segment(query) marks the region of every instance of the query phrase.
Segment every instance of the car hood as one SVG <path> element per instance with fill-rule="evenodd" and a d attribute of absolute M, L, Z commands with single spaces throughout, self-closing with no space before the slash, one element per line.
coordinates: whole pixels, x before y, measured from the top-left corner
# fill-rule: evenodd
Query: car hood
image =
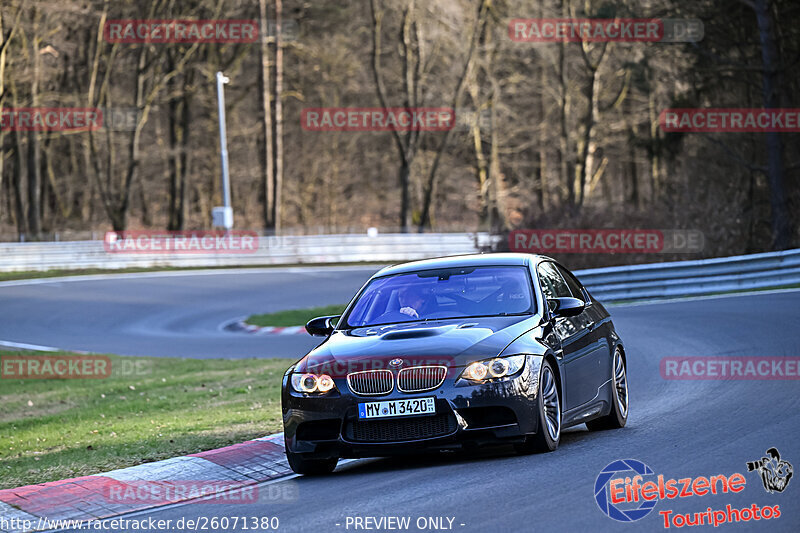
<path fill-rule="evenodd" d="M 299 361 L 295 368 L 295 372 L 309 372 L 326 373 L 340 378 L 353 371 L 434 364 L 455 367 L 464 366 L 474 361 L 499 355 L 512 341 L 538 325 L 540 320 L 538 315 L 480 318 L 408 323 L 336 331 L 324 342 Z"/>

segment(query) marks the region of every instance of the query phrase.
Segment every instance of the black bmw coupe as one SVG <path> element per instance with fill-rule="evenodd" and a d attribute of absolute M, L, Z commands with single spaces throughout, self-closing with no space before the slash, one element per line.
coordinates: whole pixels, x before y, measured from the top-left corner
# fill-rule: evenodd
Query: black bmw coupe
<path fill-rule="evenodd" d="M 286 451 L 291 469 L 300 474 L 332 473 L 340 458 L 386 456 L 407 452 L 469 448 L 491 444 L 512 443 L 519 453 L 556 450 L 563 428 L 584 423 L 591 429 L 620 428 L 626 424 L 629 404 L 625 350 L 607 311 L 567 269 L 548 257 L 525 254 L 484 254 L 419 261 L 385 268 L 370 278 L 340 316 L 316 317 L 305 326 L 309 334 L 327 337 L 319 346 L 289 368 L 283 379 L 282 406 Z"/>

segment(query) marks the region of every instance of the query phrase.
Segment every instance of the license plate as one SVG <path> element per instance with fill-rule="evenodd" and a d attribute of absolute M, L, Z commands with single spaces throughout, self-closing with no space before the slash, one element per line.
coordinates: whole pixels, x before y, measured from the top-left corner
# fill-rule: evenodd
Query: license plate
<path fill-rule="evenodd" d="M 435 397 L 429 397 L 427 398 L 408 399 L 363 403 L 359 403 L 359 419 L 381 418 L 403 416 L 435 414 Z"/>

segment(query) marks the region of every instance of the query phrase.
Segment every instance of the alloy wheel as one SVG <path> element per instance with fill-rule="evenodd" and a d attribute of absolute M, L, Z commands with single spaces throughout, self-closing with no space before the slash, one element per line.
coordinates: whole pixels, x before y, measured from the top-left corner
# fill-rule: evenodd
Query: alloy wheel
<path fill-rule="evenodd" d="M 614 364 L 614 383 L 619 412 L 623 418 L 627 416 L 628 404 L 628 394 L 626 373 L 625 364 L 620 351 L 616 349 Z"/>
<path fill-rule="evenodd" d="M 561 416 L 559 399 L 557 390 L 556 381 L 550 368 L 546 366 L 543 370 L 541 388 L 544 411 L 547 428 L 550 438 L 554 441 L 558 440 L 560 432 L 560 420 Z"/>

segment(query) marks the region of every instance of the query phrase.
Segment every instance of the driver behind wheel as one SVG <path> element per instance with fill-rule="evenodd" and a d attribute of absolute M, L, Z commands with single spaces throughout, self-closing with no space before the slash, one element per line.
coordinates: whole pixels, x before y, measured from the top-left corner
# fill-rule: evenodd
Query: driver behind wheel
<path fill-rule="evenodd" d="M 398 293 L 398 301 L 400 305 L 399 312 L 413 318 L 419 318 L 426 313 L 431 295 L 431 291 L 421 287 L 412 285 L 408 285 L 400 289 Z"/>

